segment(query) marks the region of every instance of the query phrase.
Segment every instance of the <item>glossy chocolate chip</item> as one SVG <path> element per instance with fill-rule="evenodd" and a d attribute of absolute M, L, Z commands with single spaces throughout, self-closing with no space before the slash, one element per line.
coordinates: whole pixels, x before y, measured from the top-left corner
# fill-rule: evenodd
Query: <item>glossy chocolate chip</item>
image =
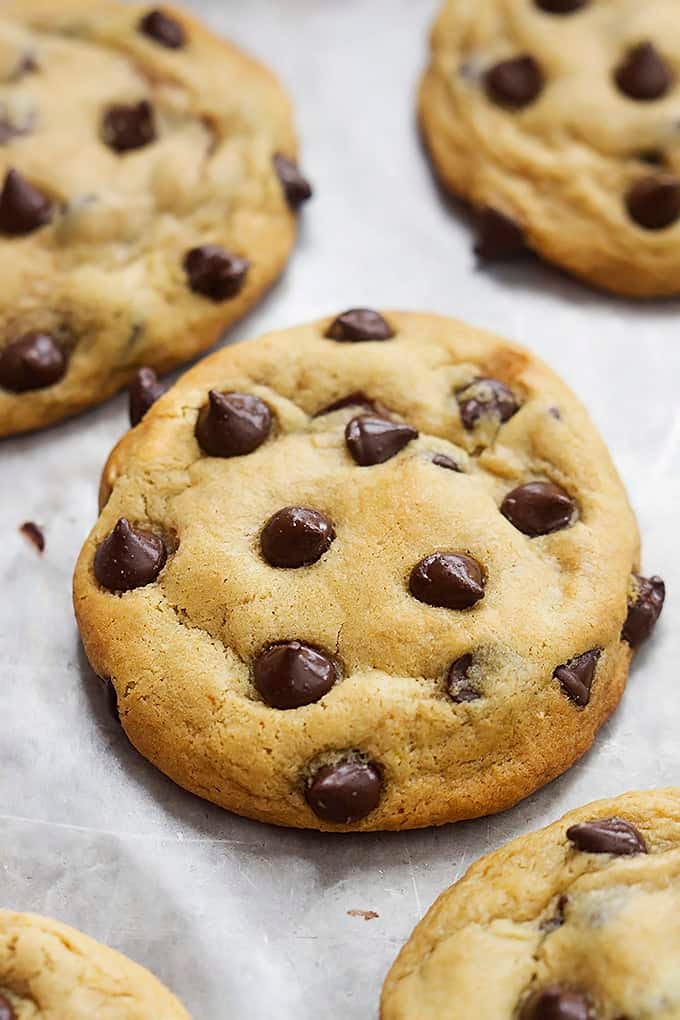
<path fill-rule="evenodd" d="M 107 589 L 114 592 L 124 592 L 150 584 L 156 579 L 166 563 L 167 553 L 164 543 L 159 536 L 149 531 L 132 527 L 126 518 L 121 518 L 112 531 L 97 548 L 94 559 L 94 573 L 100 584 Z"/>
<path fill-rule="evenodd" d="M 315 413 L 314 417 L 320 417 L 348 407 L 360 407 L 370 411 L 379 412 L 379 407 L 378 403 L 372 400 L 362 392 L 356 391 L 331 403 Z"/>
<path fill-rule="evenodd" d="M 7 998 L 0 994 L 0 1020 L 16 1020 L 16 1014 L 11 1004 Z"/>
<path fill-rule="evenodd" d="M 258 397 L 250 394 L 232 393 L 222 393 L 212 389 L 209 394 L 209 401 L 201 410 L 198 417 L 195 433 L 200 446 L 209 455 L 219 457 L 243 456 L 252 452 L 265 442 L 269 435 L 272 427 L 272 416 L 268 406 Z"/>
<path fill-rule="evenodd" d="M 349 825 L 365 817 L 378 807 L 382 790 L 382 778 L 379 768 L 371 762 L 355 761 L 345 761 L 330 765 L 324 766 L 318 770 L 308 785 L 306 792 L 306 799 L 315 814 L 326 822 Z"/>
<path fill-rule="evenodd" d="M 260 543 L 263 557 L 270 565 L 280 568 L 297 568 L 310 565 L 318 561 L 329 548 L 335 537 L 335 532 L 331 522 L 321 511 L 301 506 L 291 506 L 278 511 L 267 522 L 261 534 Z"/>
<path fill-rule="evenodd" d="M 670 174 L 658 174 L 641 178 L 634 183 L 626 195 L 626 207 L 631 218 L 640 226 L 649 230 L 662 230 L 674 224 L 680 217 L 680 179 Z"/>
<path fill-rule="evenodd" d="M 413 569 L 410 576 L 409 587 L 411 594 L 420 601 L 431 606 L 459 610 L 468 609 L 484 597 L 484 588 L 485 582 L 482 568 L 476 559 L 464 554 L 435 553 L 421 560 Z"/>
<path fill-rule="evenodd" d="M 51 220 L 53 209 L 52 203 L 46 195 L 27 180 L 15 169 L 10 169 L 6 174 L 0 198 L 0 233 L 12 236 L 21 236 L 29 234 L 47 224 Z"/>
<path fill-rule="evenodd" d="M 123 153 L 139 149 L 146 146 L 155 140 L 156 136 L 154 113 L 152 106 L 146 99 L 137 104 L 131 105 L 118 104 L 110 107 L 103 116 L 101 128 L 102 139 L 107 146 L 118 153 Z"/>
<path fill-rule="evenodd" d="M 446 455 L 437 453 L 432 458 L 432 463 L 437 466 L 446 470 L 450 470 L 458 473 L 462 473 L 462 469 L 456 461 Z"/>
<path fill-rule="evenodd" d="M 384 463 L 401 451 L 409 442 L 418 437 L 418 431 L 405 424 L 368 414 L 364 414 L 354 418 L 346 425 L 345 436 L 347 448 L 357 464 L 364 467 Z"/>
<path fill-rule="evenodd" d="M 560 985 L 550 985 L 536 992 L 528 998 L 521 1008 L 519 1016 L 520 1020 L 591 1020 L 592 1014 L 589 1001 L 586 996 L 578 992 L 570 990 Z"/>
<path fill-rule="evenodd" d="M 296 709 L 317 702 L 331 689 L 338 679 L 338 669 L 333 659 L 319 649 L 296 640 L 270 646 L 263 651 L 255 662 L 253 674 L 255 686 L 265 702 L 270 706 L 282 710 Z"/>
<path fill-rule="evenodd" d="M 454 661 L 447 671 L 446 684 L 449 695 L 456 704 L 478 700 L 481 696 L 480 692 L 469 682 L 468 675 L 473 662 L 473 657 L 471 653 L 467 653 Z"/>
<path fill-rule="evenodd" d="M 375 310 L 360 308 L 349 310 L 341 314 L 332 322 L 325 335 L 328 338 L 341 342 L 360 342 L 383 341 L 393 338 L 395 334 L 388 322 Z"/>
<path fill-rule="evenodd" d="M 462 422 L 466 429 L 472 430 L 482 417 L 496 417 L 503 423 L 510 419 L 519 409 L 519 404 L 514 394 L 505 384 L 498 380 L 486 377 L 481 377 L 474 380 L 456 393 Z"/>
<path fill-rule="evenodd" d="M 621 636 L 635 649 L 650 636 L 662 611 L 665 599 L 665 585 L 663 580 L 657 576 L 646 578 L 639 575 L 632 575 L 628 599 L 628 612 Z"/>
<path fill-rule="evenodd" d="M 159 44 L 167 48 L 174 49 L 182 48 L 186 43 L 186 34 L 183 26 L 179 21 L 158 9 L 154 9 L 144 16 L 139 23 L 139 30 Z"/>
<path fill-rule="evenodd" d="M 232 298 L 242 290 L 250 265 L 249 261 L 231 253 L 217 245 L 204 245 L 190 250 L 185 256 L 184 265 L 191 290 L 216 302 Z"/>
<path fill-rule="evenodd" d="M 576 514 L 576 507 L 570 496 L 561 488 L 551 482 L 531 482 L 520 486 L 508 493 L 501 504 L 500 511 L 513 526 L 529 537 L 534 537 L 549 534 L 569 526 L 573 521 Z"/>
<path fill-rule="evenodd" d="M 516 109 L 524 108 L 535 101 L 543 89 L 544 81 L 543 74 L 537 61 L 531 55 L 524 55 L 499 62 L 488 70 L 485 80 L 487 93 L 492 100 L 499 104 Z"/>
<path fill-rule="evenodd" d="M 295 211 L 312 196 L 312 189 L 309 182 L 301 173 L 296 163 L 281 154 L 276 154 L 273 158 L 273 164 L 282 186 L 289 207 Z"/>
<path fill-rule="evenodd" d="M 143 418 L 149 409 L 166 391 L 167 387 L 159 381 L 155 372 L 150 367 L 143 367 L 138 370 L 132 383 L 129 388 L 129 414 L 131 426 L 136 426 Z"/>
<path fill-rule="evenodd" d="M 13 341 L 0 351 L 0 387 L 18 393 L 46 388 L 55 384 L 64 376 L 67 366 L 67 358 L 65 352 L 50 334 L 36 332 L 25 334 Z"/>
<path fill-rule="evenodd" d="M 516 222 L 504 214 L 492 208 L 488 207 L 480 211 L 477 221 L 477 236 L 474 250 L 476 255 L 484 262 L 504 261 L 523 256 L 527 251 L 523 232 Z"/>
<path fill-rule="evenodd" d="M 583 707 L 589 703 L 597 663 L 601 654 L 601 649 L 592 649 L 573 658 L 566 663 L 557 667 L 552 676 L 559 681 L 563 693 L 578 706 Z"/>
<path fill-rule="evenodd" d="M 648 853 L 644 838 L 634 825 L 617 817 L 584 822 L 571 826 L 567 831 L 567 837 L 577 849 L 583 852 L 599 854 L 610 854 L 620 856 L 642 854 Z"/>
<path fill-rule="evenodd" d="M 537 7 L 545 12 L 553 14 L 568 14 L 573 13 L 585 7 L 589 0 L 535 0 Z"/>
<path fill-rule="evenodd" d="M 670 69 L 653 43 L 645 42 L 634 47 L 615 71 L 615 81 L 620 90 L 629 97 L 636 100 L 648 101 L 662 97 L 669 89 L 672 83 L 672 75 Z"/>

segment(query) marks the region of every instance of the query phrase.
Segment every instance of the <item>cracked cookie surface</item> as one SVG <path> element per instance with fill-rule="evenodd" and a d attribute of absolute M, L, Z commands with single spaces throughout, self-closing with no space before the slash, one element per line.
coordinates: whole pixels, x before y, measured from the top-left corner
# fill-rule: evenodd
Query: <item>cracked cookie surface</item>
<path fill-rule="evenodd" d="M 237 813 L 281 824 L 328 829 L 397 829 L 440 823 L 502 810 L 563 771 L 585 751 L 621 696 L 633 646 L 649 634 L 662 607 L 663 581 L 637 577 L 638 539 L 635 521 L 608 453 L 579 401 L 550 369 L 525 349 L 461 323 L 431 315 L 356 310 L 222 350 L 199 364 L 161 397 L 111 454 L 102 479 L 102 513 L 78 560 L 73 598 L 84 646 L 96 673 L 113 681 L 123 727 L 136 747 L 180 785 Z"/>

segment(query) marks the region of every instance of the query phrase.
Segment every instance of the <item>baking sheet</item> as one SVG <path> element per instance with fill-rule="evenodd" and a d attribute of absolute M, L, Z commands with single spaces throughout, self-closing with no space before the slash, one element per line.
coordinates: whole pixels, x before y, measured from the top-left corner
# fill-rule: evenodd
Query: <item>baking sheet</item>
<path fill-rule="evenodd" d="M 125 398 L 42 434 L 3 443 L 0 449 L 0 664 L 0 904 L 54 915 L 113 945 L 156 972 L 184 1001 L 196 1020 L 364 1020 L 376 1016 L 381 981 L 402 943 L 431 901 L 479 855 L 589 799 L 680 781 L 680 682 L 678 507 L 680 500 L 680 333 L 677 302 L 635 304 L 604 297 L 535 262 L 479 272 L 462 215 L 441 198 L 432 180 L 415 132 L 412 102 L 436 0 L 194 0 L 186 5 L 277 69 L 295 98 L 306 168 L 318 192 L 306 209 L 298 252 L 282 282 L 229 339 L 237 340 L 355 305 L 406 307 L 459 316 L 525 343 L 546 358 L 580 394 L 606 437 L 641 521 L 645 569 L 665 576 L 670 596 L 654 641 L 636 660 L 623 705 L 602 731 L 594 750 L 565 776 L 506 815 L 433 831 L 336 837 L 275 829 L 231 816 L 179 790 L 135 753 L 109 715 L 105 697 L 81 654 L 70 603 L 70 577 L 77 552 L 95 517 L 98 474 L 109 449 L 127 427 Z M 47 545 L 42 558 L 17 530 L 25 519 L 44 525 Z M 380 916 L 367 920 L 351 911 L 373 911 Z"/>

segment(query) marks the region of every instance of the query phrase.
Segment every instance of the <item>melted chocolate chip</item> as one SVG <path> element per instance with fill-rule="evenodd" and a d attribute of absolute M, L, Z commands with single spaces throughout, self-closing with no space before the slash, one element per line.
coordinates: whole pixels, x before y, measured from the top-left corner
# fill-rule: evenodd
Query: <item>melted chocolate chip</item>
<path fill-rule="evenodd" d="M 28 521 L 22 524 L 19 530 L 33 545 L 37 549 L 40 554 L 45 550 L 45 539 L 43 531 L 36 523 Z"/>
<path fill-rule="evenodd" d="M 488 207 L 480 211 L 477 222 L 477 237 L 474 250 L 476 255 L 485 262 L 498 261 L 504 261 L 523 256 L 527 251 L 523 232 L 516 222 L 504 214 L 492 208 Z"/>
<path fill-rule="evenodd" d="M 631 218 L 640 226 L 649 230 L 662 230 L 674 224 L 680 217 L 680 180 L 671 174 L 658 174 L 641 178 L 632 185 L 626 196 L 626 207 Z"/>
<path fill-rule="evenodd" d="M 657 576 L 646 578 L 639 575 L 633 575 L 631 588 L 628 599 L 628 612 L 622 633 L 622 638 L 628 642 L 632 648 L 636 648 L 650 636 L 662 611 L 665 599 L 665 585 L 663 580 Z"/>
<path fill-rule="evenodd" d="M 567 527 L 573 522 L 576 512 L 576 507 L 570 496 L 561 488 L 550 482 L 531 482 L 518 487 L 506 495 L 500 507 L 501 512 L 515 528 L 530 537 L 546 535 Z"/>
<path fill-rule="evenodd" d="M 672 83 L 672 75 L 668 66 L 656 48 L 652 43 L 644 42 L 630 50 L 625 59 L 615 71 L 615 81 L 621 91 L 631 99 L 647 101 L 662 97 L 669 89 Z"/>
<path fill-rule="evenodd" d="M 143 418 L 149 409 L 166 391 L 166 386 L 159 381 L 155 372 L 150 367 L 143 367 L 138 370 L 132 383 L 129 388 L 129 414 L 131 426 L 136 426 Z"/>
<path fill-rule="evenodd" d="M 185 257 L 184 266 L 191 290 L 216 302 L 222 301 L 236 296 L 243 288 L 250 265 L 248 260 L 230 253 L 219 245 L 206 245 L 189 250 Z"/>
<path fill-rule="evenodd" d="M 531 995 L 521 1008 L 518 1020 L 589 1020 L 592 1016 L 589 1000 L 583 995 L 559 985 L 552 985 L 544 988 Z"/>
<path fill-rule="evenodd" d="M 453 471 L 458 473 L 462 473 L 462 468 L 451 458 L 443 454 L 435 454 L 432 459 L 433 464 L 444 469 Z"/>
<path fill-rule="evenodd" d="M 599 854 L 612 854 L 617 856 L 643 854 L 647 853 L 647 847 L 644 839 L 635 826 L 617 817 L 584 822 L 571 826 L 567 831 L 567 837 L 577 849 L 583 852 Z"/>
<path fill-rule="evenodd" d="M 281 154 L 276 154 L 273 158 L 273 164 L 282 186 L 289 207 L 295 211 L 312 196 L 312 189 L 309 182 L 301 173 L 296 163 Z"/>
<path fill-rule="evenodd" d="M 153 107 L 146 99 L 134 105 L 128 105 L 118 104 L 110 107 L 103 116 L 101 128 L 102 139 L 107 146 L 118 153 L 122 153 L 135 150 L 144 147 L 154 141 L 156 137 L 156 132 Z"/>
<path fill-rule="evenodd" d="M 348 424 L 345 431 L 346 446 L 358 466 L 370 466 L 386 462 L 402 450 L 409 442 L 418 437 L 418 431 L 408 425 L 371 415 L 366 414 L 353 418 Z"/>
<path fill-rule="evenodd" d="M 413 569 L 410 576 L 409 587 L 411 594 L 417 599 L 427 605 L 457 610 L 463 610 L 471 607 L 484 597 L 484 577 L 482 568 L 476 559 L 463 554 L 435 553 L 421 560 Z"/>
<path fill-rule="evenodd" d="M 306 794 L 307 802 L 318 817 L 327 822 L 349 825 L 363 818 L 376 809 L 379 803 L 382 790 L 382 776 L 377 766 L 371 762 L 353 761 L 345 761 L 332 765 L 324 766 L 318 770 L 307 787 Z"/>
<path fill-rule="evenodd" d="M 278 511 L 267 522 L 262 532 L 260 540 L 262 555 L 271 566 L 282 568 L 299 568 L 317 562 L 329 548 L 335 537 L 335 532 L 331 521 L 318 510 L 300 506 L 291 506 Z"/>
<path fill-rule="evenodd" d="M 338 316 L 329 327 L 325 335 L 328 338 L 341 342 L 360 342 L 383 341 L 393 338 L 395 334 L 388 322 L 376 311 L 369 309 L 351 309 Z"/>
<path fill-rule="evenodd" d="M 360 391 L 356 391 L 331 403 L 315 413 L 314 417 L 320 417 L 348 407 L 360 407 L 366 410 L 381 413 L 381 406 L 376 402 L 372 400 Z"/>
<path fill-rule="evenodd" d="M 545 12 L 553 14 L 569 14 L 581 9 L 585 6 L 588 0 L 535 0 L 537 7 Z"/>
<path fill-rule="evenodd" d="M 11 1004 L 7 998 L 0 994 L 0 1020 L 16 1020 L 16 1014 Z"/>
<path fill-rule="evenodd" d="M 456 393 L 462 422 L 466 429 L 472 430 L 482 417 L 496 417 L 503 423 L 510 419 L 519 409 L 519 404 L 513 392 L 502 382 L 493 378 L 481 377 L 474 380 Z"/>
<path fill-rule="evenodd" d="M 186 43 L 186 35 L 183 25 L 174 18 L 168 15 L 159 9 L 154 9 L 144 16 L 139 23 L 139 30 L 159 44 L 167 48 L 174 49 L 182 48 Z"/>
<path fill-rule="evenodd" d="M 489 69 L 485 78 L 487 94 L 496 103 L 516 109 L 523 108 L 535 101 L 543 89 L 544 79 L 540 66 L 532 56 L 526 55 L 501 61 Z"/>
<path fill-rule="evenodd" d="M 268 406 L 258 397 L 250 394 L 224 393 L 213 390 L 209 392 L 209 402 L 200 410 L 195 431 L 196 437 L 202 449 L 211 456 L 224 457 L 242 456 L 252 452 L 265 442 L 269 435 L 272 427 L 272 416 Z"/>
<path fill-rule="evenodd" d="M 64 376 L 67 366 L 66 354 L 50 334 L 36 333 L 25 334 L 13 341 L 0 351 L 0 387 L 18 393 L 46 388 L 55 384 Z"/>
<path fill-rule="evenodd" d="M 6 175 L 0 198 L 0 233 L 12 236 L 20 236 L 29 234 L 48 223 L 52 216 L 53 206 L 47 196 L 28 181 L 16 169 L 10 169 Z"/>
<path fill-rule="evenodd" d="M 123 592 L 150 584 L 156 579 L 166 563 L 167 553 L 164 543 L 160 537 L 149 531 L 132 527 L 126 518 L 121 518 L 112 531 L 97 548 L 94 559 L 94 572 L 97 579 L 102 586 L 112 592 Z"/>
<path fill-rule="evenodd" d="M 338 679 L 338 669 L 332 658 L 316 648 L 296 640 L 270 646 L 261 653 L 254 665 L 254 683 L 263 700 L 270 706 L 282 710 L 296 709 L 317 702 L 331 689 Z"/>
<path fill-rule="evenodd" d="M 471 653 L 467 653 L 454 661 L 449 668 L 446 677 L 446 686 L 451 699 L 456 703 L 471 702 L 479 699 L 482 694 L 468 681 L 468 674 L 473 662 L 473 657 Z"/>
<path fill-rule="evenodd" d="M 589 702 L 597 664 L 602 650 L 595 648 L 575 657 L 554 670 L 553 677 L 559 681 L 563 693 L 578 706 L 585 707 Z"/>

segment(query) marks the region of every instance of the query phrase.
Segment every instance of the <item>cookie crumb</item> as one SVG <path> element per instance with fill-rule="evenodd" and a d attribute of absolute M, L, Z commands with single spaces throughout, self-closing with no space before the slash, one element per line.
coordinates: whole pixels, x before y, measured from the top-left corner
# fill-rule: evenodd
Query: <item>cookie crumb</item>
<path fill-rule="evenodd" d="M 28 521 L 23 523 L 18 530 L 35 546 L 39 553 L 43 552 L 45 548 L 45 539 L 43 531 L 38 525 L 33 522 Z"/>
<path fill-rule="evenodd" d="M 379 913 L 370 910 L 352 909 L 347 911 L 347 915 L 351 917 L 358 917 L 362 918 L 366 921 L 368 921 L 379 918 Z"/>

